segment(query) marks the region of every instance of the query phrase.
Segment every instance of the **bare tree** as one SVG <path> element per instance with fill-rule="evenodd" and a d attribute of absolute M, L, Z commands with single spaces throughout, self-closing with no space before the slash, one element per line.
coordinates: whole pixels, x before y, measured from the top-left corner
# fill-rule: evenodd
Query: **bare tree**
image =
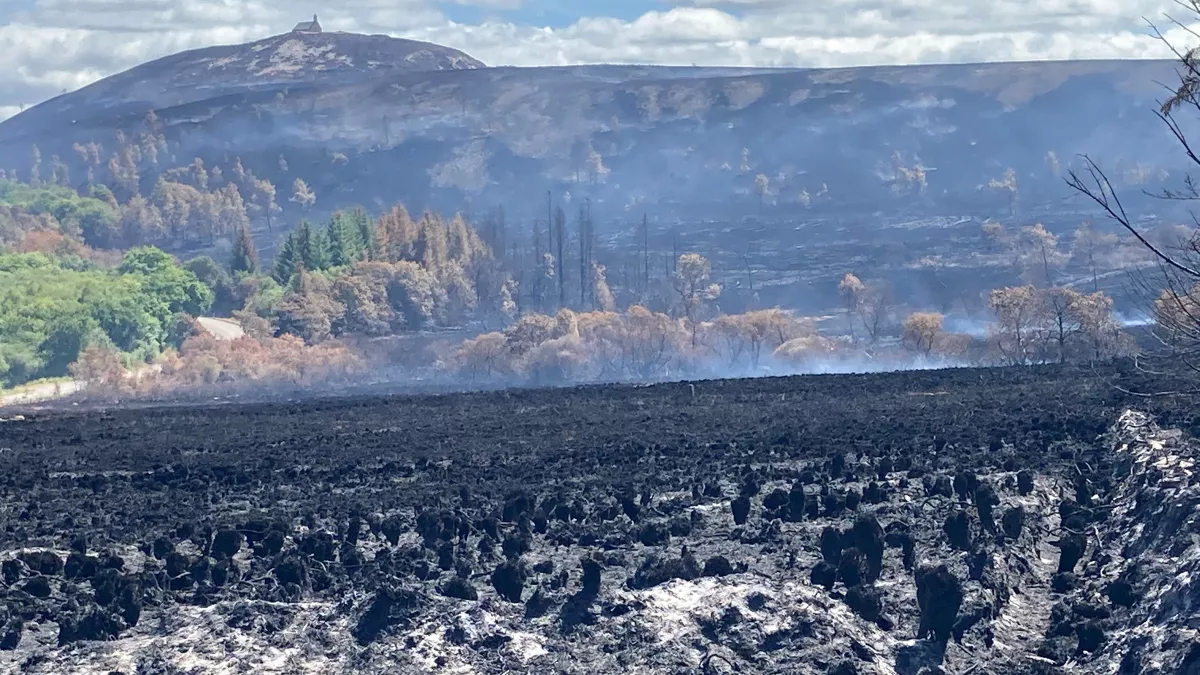
<path fill-rule="evenodd" d="M 1058 248 L 1058 238 L 1044 228 L 1040 222 L 1032 226 L 1022 228 L 1020 235 L 1020 259 L 1022 267 L 1022 275 L 1029 284 L 1044 278 L 1047 287 L 1056 285 L 1056 270 L 1065 258 Z"/>
<path fill-rule="evenodd" d="M 565 241 L 566 235 L 566 214 L 560 206 L 555 212 L 553 230 L 557 252 L 559 304 L 560 308 L 566 306 L 566 287 L 565 283 L 566 277 Z"/>
<path fill-rule="evenodd" d="M 1075 230 L 1071 246 L 1071 258 L 1078 265 L 1086 267 L 1091 275 L 1093 292 L 1099 291 L 1099 260 L 1113 251 L 1118 243 L 1116 235 L 1098 231 L 1090 222 L 1085 222 Z"/>
<path fill-rule="evenodd" d="M 650 274 L 650 261 L 648 241 L 648 235 L 649 229 L 647 216 L 644 212 L 641 225 L 642 251 L 642 257 L 641 282 L 639 290 L 639 295 L 643 295 L 648 292 L 649 288 Z"/>
<path fill-rule="evenodd" d="M 843 307 L 846 311 L 846 319 L 850 337 L 852 342 L 857 343 L 854 318 L 859 311 L 867 291 L 865 284 L 855 275 L 847 272 L 838 285 L 839 296 Z"/>
<path fill-rule="evenodd" d="M 1009 216 L 1015 216 L 1019 199 L 1019 189 L 1018 180 L 1014 169 L 1010 167 L 1005 172 L 1000 178 L 991 179 L 987 185 L 989 189 L 999 192 L 1007 193 L 1009 205 Z"/>
<path fill-rule="evenodd" d="M 895 311 L 895 300 L 891 288 L 880 282 L 873 282 L 868 285 L 862 303 L 858 306 L 859 317 L 871 345 L 875 345 L 881 337 L 891 331 L 896 324 Z"/>
<path fill-rule="evenodd" d="M 707 259 L 696 253 L 684 253 L 678 259 L 674 282 L 675 289 L 679 296 L 679 310 L 687 319 L 691 333 L 691 343 L 694 348 L 697 344 L 701 315 L 709 303 L 713 302 L 720 296 L 721 290 L 719 285 L 711 282 L 711 264 Z"/>
<path fill-rule="evenodd" d="M 1156 320 L 1156 335 L 1166 348 L 1169 357 L 1193 371 L 1200 372 L 1200 267 L 1200 236 L 1196 231 L 1172 246 L 1157 241 L 1133 221 L 1108 175 L 1091 156 L 1081 155 L 1082 167 L 1067 171 L 1066 182 L 1070 187 L 1092 200 L 1114 221 L 1131 234 L 1139 244 L 1151 253 L 1156 264 L 1157 273 L 1138 273 L 1134 279 Z M 1200 45 L 1182 51 L 1152 24 L 1155 36 L 1173 52 L 1179 66 L 1177 70 L 1178 81 L 1156 112 L 1192 165 L 1200 168 L 1200 156 L 1184 129 L 1180 117 L 1185 114 L 1200 118 Z M 1174 201 L 1200 201 L 1200 183 L 1190 174 L 1185 174 L 1181 187 L 1154 193 L 1143 191 L 1147 195 Z M 1192 20 L 1200 19 L 1200 0 L 1179 0 L 1179 4 Z M 1166 21 L 1187 34 L 1200 38 L 1184 21 L 1167 15 Z"/>
<path fill-rule="evenodd" d="M 765 200 L 766 197 L 770 195 L 770 181 L 768 176 L 763 173 L 758 173 L 755 179 L 755 191 L 759 198 L 759 211 L 762 212 Z"/>

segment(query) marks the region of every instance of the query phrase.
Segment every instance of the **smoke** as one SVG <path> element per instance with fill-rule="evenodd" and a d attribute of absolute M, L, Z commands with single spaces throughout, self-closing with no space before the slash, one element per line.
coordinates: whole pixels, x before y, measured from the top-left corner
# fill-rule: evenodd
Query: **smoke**
<path fill-rule="evenodd" d="M 990 322 L 985 320 L 973 317 L 960 315 L 950 315 L 945 317 L 943 324 L 944 329 L 948 332 L 976 337 L 986 337 L 988 334 Z"/>
<path fill-rule="evenodd" d="M 1114 317 L 1123 328 L 1138 327 L 1142 327 L 1152 325 L 1155 321 L 1149 316 L 1140 312 L 1136 312 L 1131 314 L 1117 313 Z"/>
<path fill-rule="evenodd" d="M 654 381 L 683 381 L 693 379 L 740 379 L 745 378 L 856 374 L 935 370 L 973 366 L 965 359 L 935 356 L 923 357 L 895 349 L 883 350 L 876 354 L 861 350 L 847 350 L 840 352 L 813 357 L 797 363 L 770 356 L 764 356 L 757 367 L 748 364 L 724 365 L 713 359 L 696 364 L 686 373 L 681 373 L 673 377 L 669 374 Z"/>
<path fill-rule="evenodd" d="M 114 392 L 86 391 L 69 399 L 44 403 L 38 407 L 83 406 L 102 409 L 170 405 L 213 404 L 241 404 L 257 402 L 295 402 L 313 398 L 403 395 L 430 395 L 494 391 L 521 388 L 556 388 L 584 386 L 663 384 L 677 382 L 819 375 L 846 375 L 910 371 L 925 371 L 969 367 L 974 365 L 961 359 L 911 357 L 898 352 L 875 356 L 862 352 L 827 355 L 800 363 L 791 363 L 766 355 L 756 368 L 746 364 L 734 366 L 722 365 L 715 359 L 664 368 L 653 376 L 644 378 L 592 376 L 576 378 L 514 373 L 476 378 L 453 372 L 439 362 L 425 366 L 399 365 L 375 367 L 361 373 L 334 377 L 305 384 L 278 382 L 237 382 L 192 386 L 183 389 L 137 393 L 125 392 L 118 396 Z"/>

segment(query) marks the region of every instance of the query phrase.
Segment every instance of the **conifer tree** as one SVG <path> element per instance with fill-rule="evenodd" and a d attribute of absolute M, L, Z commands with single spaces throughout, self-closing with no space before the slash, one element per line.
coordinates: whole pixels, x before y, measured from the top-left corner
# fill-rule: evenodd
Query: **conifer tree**
<path fill-rule="evenodd" d="M 375 241 L 374 224 L 372 220 L 364 210 L 360 208 L 356 208 L 351 216 L 358 233 L 358 239 L 360 243 L 360 257 L 365 257 L 369 252 L 373 259 L 376 252 L 372 250 Z"/>
<path fill-rule="evenodd" d="M 244 224 L 238 230 L 234 240 L 232 249 L 231 270 L 234 274 L 241 272 L 253 274 L 259 270 L 259 260 L 256 248 L 247 228 Z"/>
<path fill-rule="evenodd" d="M 352 242 L 347 242 L 347 230 L 342 213 L 338 212 L 334 214 L 327 227 L 325 237 L 328 243 L 329 264 L 335 267 L 345 266 L 353 262 L 354 256 Z"/>
<path fill-rule="evenodd" d="M 327 228 L 325 237 L 328 245 L 328 258 L 330 265 L 335 267 L 349 265 L 364 258 L 364 246 L 361 236 L 361 230 L 357 221 L 357 213 L 347 213 L 339 211 L 332 218 Z"/>
<path fill-rule="evenodd" d="M 273 278 L 282 285 L 289 284 L 298 265 L 301 261 L 294 232 L 287 236 L 275 258 Z"/>
<path fill-rule="evenodd" d="M 313 228 L 308 221 L 302 220 L 295 233 L 295 244 L 298 255 L 305 268 L 313 271 L 327 269 L 329 265 L 329 257 L 327 244 L 324 234 L 321 230 Z"/>

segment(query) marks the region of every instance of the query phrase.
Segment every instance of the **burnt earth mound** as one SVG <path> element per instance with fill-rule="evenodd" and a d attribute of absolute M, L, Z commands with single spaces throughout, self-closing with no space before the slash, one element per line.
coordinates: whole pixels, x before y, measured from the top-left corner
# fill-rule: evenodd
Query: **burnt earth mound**
<path fill-rule="evenodd" d="M 1187 673 L 1200 667 L 1195 637 L 1200 569 L 1194 447 L 1186 434 L 1195 416 L 1184 402 L 1129 398 L 1111 384 L 1132 377 L 1115 366 L 1104 369 L 988 369 L 517 391 L 414 397 L 328 399 L 304 403 L 36 414 L 0 423 L 0 671 L 35 673 L 483 673 L 526 672 L 601 673 Z"/>

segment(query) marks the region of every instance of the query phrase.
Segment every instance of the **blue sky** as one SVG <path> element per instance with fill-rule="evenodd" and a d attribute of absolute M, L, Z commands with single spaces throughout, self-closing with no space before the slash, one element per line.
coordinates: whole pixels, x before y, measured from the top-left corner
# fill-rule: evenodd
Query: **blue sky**
<path fill-rule="evenodd" d="M 0 68 L 0 119 L 66 90 L 71 90 L 153 58 L 196 47 L 245 42 L 282 32 L 317 12 L 326 29 L 385 34 L 427 40 L 458 48 L 492 65 L 559 65 L 596 62 L 809 67 L 918 63 L 1093 58 L 1146 58 L 1170 56 L 1167 50 L 1148 35 L 1145 18 L 1162 21 L 1166 12 L 1193 24 L 1173 0 L 325 0 L 0 0 L 0 51 L 7 67 Z M 1196 38 L 1177 28 L 1169 36 L 1183 48 L 1191 47 Z"/>

